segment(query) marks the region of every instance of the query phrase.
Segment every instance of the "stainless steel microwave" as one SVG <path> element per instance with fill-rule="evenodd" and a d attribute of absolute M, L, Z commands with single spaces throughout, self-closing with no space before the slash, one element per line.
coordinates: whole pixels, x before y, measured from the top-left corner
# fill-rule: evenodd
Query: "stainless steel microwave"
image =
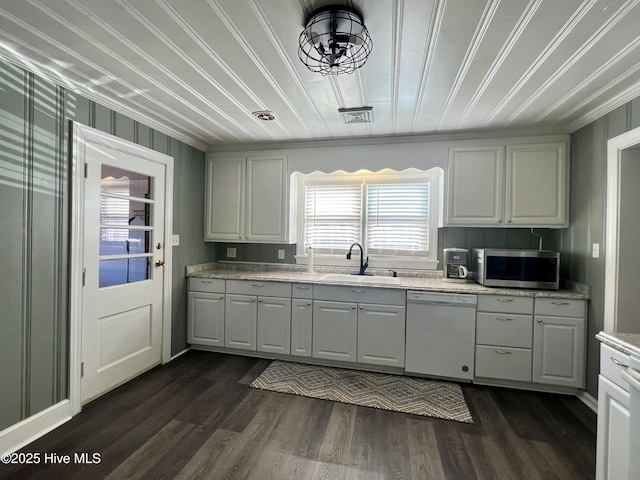
<path fill-rule="evenodd" d="M 544 250 L 489 249 L 474 249 L 472 265 L 475 281 L 485 286 L 558 290 L 559 284 L 560 252 Z"/>

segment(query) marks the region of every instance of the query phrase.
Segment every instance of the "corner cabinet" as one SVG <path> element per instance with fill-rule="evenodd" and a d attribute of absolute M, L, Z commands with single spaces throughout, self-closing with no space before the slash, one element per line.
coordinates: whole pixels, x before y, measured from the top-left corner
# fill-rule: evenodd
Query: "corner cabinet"
<path fill-rule="evenodd" d="M 538 227 L 559 228 L 568 226 L 568 142 L 553 142 L 549 143 L 518 144 L 502 146 L 474 147 L 450 147 L 448 161 L 445 224 L 449 226 L 516 227 Z"/>
<path fill-rule="evenodd" d="M 205 241 L 273 243 L 288 243 L 288 214 L 287 205 L 288 191 L 287 160 L 286 156 L 232 157 L 223 158 L 210 155 L 207 158 L 205 200 Z"/>

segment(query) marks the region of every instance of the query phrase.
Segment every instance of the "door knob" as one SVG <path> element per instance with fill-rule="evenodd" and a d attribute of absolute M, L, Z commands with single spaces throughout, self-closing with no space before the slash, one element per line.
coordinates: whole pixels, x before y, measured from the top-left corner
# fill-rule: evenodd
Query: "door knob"
<path fill-rule="evenodd" d="M 156 266 L 163 266 L 165 265 L 165 261 L 161 260 L 157 260 L 155 263 Z"/>

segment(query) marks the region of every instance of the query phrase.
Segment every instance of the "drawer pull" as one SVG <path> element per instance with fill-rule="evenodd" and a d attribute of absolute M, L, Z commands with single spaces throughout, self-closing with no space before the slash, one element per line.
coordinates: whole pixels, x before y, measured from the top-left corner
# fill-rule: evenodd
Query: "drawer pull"
<path fill-rule="evenodd" d="M 506 351 L 495 350 L 494 352 L 497 354 L 502 355 L 508 355 L 512 354 L 512 352 Z"/>
<path fill-rule="evenodd" d="M 259 288 L 264 286 L 264 284 L 254 283 L 252 285 L 253 287 L 257 287 Z"/>
<path fill-rule="evenodd" d="M 297 286 L 294 288 L 301 290 L 309 290 L 310 287 L 306 286 Z"/>
<path fill-rule="evenodd" d="M 211 284 L 214 282 L 211 280 L 201 280 L 200 282 L 204 284 Z"/>
<path fill-rule="evenodd" d="M 507 317 L 496 317 L 496 320 L 503 321 L 511 321 L 514 319 Z"/>
<path fill-rule="evenodd" d="M 629 368 L 629 366 L 622 363 L 612 356 L 611 355 L 610 359 L 614 364 L 624 368 Z"/>
<path fill-rule="evenodd" d="M 553 305 L 562 306 L 570 305 L 570 302 L 554 301 L 551 302 Z"/>
<path fill-rule="evenodd" d="M 507 303 L 515 301 L 513 299 L 505 298 L 497 298 L 496 300 L 500 302 Z"/>
<path fill-rule="evenodd" d="M 357 289 L 355 289 L 350 290 L 354 293 L 363 293 L 366 291 Z"/>

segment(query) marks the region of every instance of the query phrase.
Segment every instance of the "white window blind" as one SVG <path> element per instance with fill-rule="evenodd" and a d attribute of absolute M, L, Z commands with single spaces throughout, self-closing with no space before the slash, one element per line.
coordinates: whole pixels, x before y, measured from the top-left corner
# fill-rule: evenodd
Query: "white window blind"
<path fill-rule="evenodd" d="M 402 183 L 398 184 L 382 184 L 366 185 L 366 240 L 368 253 L 411 255 L 427 255 L 429 248 L 429 183 Z"/>
<path fill-rule="evenodd" d="M 361 241 L 362 223 L 362 184 L 338 184 L 336 185 L 320 185 L 306 186 L 305 193 L 305 246 L 312 246 L 317 253 L 344 253 L 352 243 Z"/>

